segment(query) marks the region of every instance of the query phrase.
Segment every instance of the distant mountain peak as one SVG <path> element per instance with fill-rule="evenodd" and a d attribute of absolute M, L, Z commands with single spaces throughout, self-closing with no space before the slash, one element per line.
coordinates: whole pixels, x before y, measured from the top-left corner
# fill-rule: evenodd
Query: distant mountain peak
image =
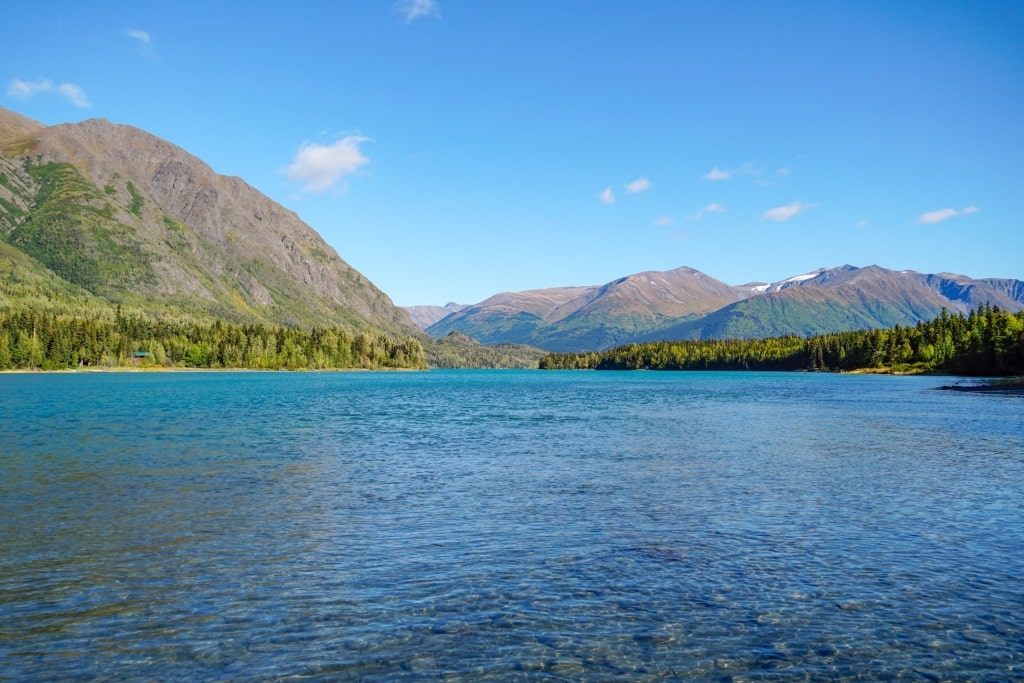
<path fill-rule="evenodd" d="M 875 265 L 860 267 L 848 265 L 824 267 L 772 283 L 752 282 L 734 288 L 687 266 L 664 272 L 645 271 L 616 279 L 600 286 L 504 293 L 446 316 L 426 329 L 433 337 L 457 330 L 490 344 L 512 341 L 556 351 L 598 350 L 635 341 L 690 338 L 759 337 L 793 334 L 804 335 L 833 331 L 911 325 L 938 315 L 941 310 L 966 311 L 985 300 L 1011 310 L 1024 309 L 1024 282 L 1013 280 L 976 280 L 960 275 L 925 275 L 912 271 L 892 271 Z"/>

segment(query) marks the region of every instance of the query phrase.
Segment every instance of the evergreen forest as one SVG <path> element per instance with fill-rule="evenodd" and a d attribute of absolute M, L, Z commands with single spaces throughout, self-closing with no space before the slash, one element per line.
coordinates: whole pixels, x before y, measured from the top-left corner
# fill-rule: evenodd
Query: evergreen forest
<path fill-rule="evenodd" d="M 413 337 L 398 340 L 385 334 L 366 331 L 356 332 L 340 327 L 315 328 L 307 330 L 258 324 L 233 324 L 218 320 L 204 321 L 170 317 L 156 318 L 134 313 L 124 314 L 119 307 L 113 311 L 92 311 L 88 314 L 68 315 L 28 310 L 0 311 L 0 370 L 55 370 L 81 368 L 123 368 L 136 366 L 145 368 L 340 369 L 426 368 L 426 357 L 421 343 Z"/>
<path fill-rule="evenodd" d="M 896 373 L 933 372 L 983 376 L 1024 375 L 1024 311 L 1012 313 L 984 304 L 967 314 L 950 314 L 945 308 L 936 319 L 913 326 L 823 334 L 807 338 L 788 336 L 763 339 L 742 339 L 656 342 L 621 346 L 603 352 L 548 354 L 540 359 L 540 369 L 571 369 L 734 370 L 886 371 Z"/>

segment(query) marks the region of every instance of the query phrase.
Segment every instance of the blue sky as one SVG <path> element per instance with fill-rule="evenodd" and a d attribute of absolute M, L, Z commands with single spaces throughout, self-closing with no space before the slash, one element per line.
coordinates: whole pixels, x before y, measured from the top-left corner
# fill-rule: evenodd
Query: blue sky
<path fill-rule="evenodd" d="M 815 269 L 845 264 L 1024 279 L 1024 4 L 1018 2 L 708 2 L 476 1 L 434 0 L 312 3 L 68 2 L 59 1 L 8 8 L 0 51 L 0 104 L 48 125 L 97 117 L 140 127 L 188 150 L 225 175 L 236 175 L 296 213 L 400 305 L 477 302 L 495 293 L 556 286 L 600 284 L 635 272 L 690 266 L 731 284 L 779 280 Z"/>

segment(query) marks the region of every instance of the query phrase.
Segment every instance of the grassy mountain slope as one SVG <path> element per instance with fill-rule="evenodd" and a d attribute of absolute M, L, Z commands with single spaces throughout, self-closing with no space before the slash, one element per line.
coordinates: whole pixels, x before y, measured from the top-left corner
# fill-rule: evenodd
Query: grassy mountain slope
<path fill-rule="evenodd" d="M 102 306 L 104 302 L 87 291 L 63 279 L 20 250 L 0 240 L 0 308 L 9 307 L 15 304 L 39 310 L 64 310 L 85 306 Z"/>
<path fill-rule="evenodd" d="M 10 139 L 16 138 L 41 129 L 45 127 L 43 124 L 6 109 L 0 108 L 0 144 Z"/>
<path fill-rule="evenodd" d="M 99 120 L 45 127 L 0 108 L 0 240 L 6 243 L 0 270 L 0 294 L 9 300 L 54 295 L 155 309 L 175 310 L 201 317 L 217 317 L 236 322 L 260 322 L 290 326 L 342 325 L 357 329 L 375 328 L 401 334 L 419 334 L 410 317 L 367 279 L 344 262 L 320 236 L 296 216 L 237 178 L 216 175 L 208 165 L 177 147 L 138 129 Z"/>
<path fill-rule="evenodd" d="M 905 302 L 894 302 L 883 299 L 872 299 L 852 291 L 835 294 L 816 285 L 807 285 L 778 293 L 769 293 L 730 305 L 703 318 L 675 325 L 648 336 L 648 340 L 657 339 L 700 339 L 759 338 L 789 335 L 806 336 L 833 331 L 885 328 L 898 324 L 908 325 L 937 316 L 943 307 Z"/>

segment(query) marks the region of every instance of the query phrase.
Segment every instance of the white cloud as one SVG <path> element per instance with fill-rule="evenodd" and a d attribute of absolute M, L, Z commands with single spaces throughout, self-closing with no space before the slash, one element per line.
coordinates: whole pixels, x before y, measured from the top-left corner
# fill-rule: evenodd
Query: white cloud
<path fill-rule="evenodd" d="M 615 202 L 615 196 L 612 187 L 607 187 L 600 193 L 599 197 L 602 203 L 607 204 L 611 204 Z"/>
<path fill-rule="evenodd" d="M 70 100 L 76 107 L 83 108 L 87 108 L 91 107 L 91 103 L 81 87 L 70 83 L 63 83 L 57 89 L 58 93 Z"/>
<path fill-rule="evenodd" d="M 135 28 L 129 28 L 125 30 L 125 35 L 133 39 L 143 43 L 150 43 L 151 37 L 149 33 L 143 30 Z"/>
<path fill-rule="evenodd" d="M 398 0 L 394 6 L 396 11 L 403 16 L 406 23 L 410 24 L 418 18 L 425 17 L 440 18 L 440 8 L 437 0 Z"/>
<path fill-rule="evenodd" d="M 333 187 L 346 176 L 354 173 L 371 161 L 359 149 L 360 144 L 369 140 L 370 138 L 354 135 L 345 137 L 330 145 L 323 145 L 312 143 L 303 144 L 290 165 L 284 171 L 289 180 L 302 183 L 301 192 L 319 194 Z"/>
<path fill-rule="evenodd" d="M 653 222 L 657 226 L 670 226 L 674 224 L 674 222 L 672 218 L 668 216 L 663 216 L 658 218 Z"/>
<path fill-rule="evenodd" d="M 704 180 L 715 181 L 725 180 L 732 177 L 733 173 L 732 171 L 720 169 L 716 166 L 703 176 Z"/>
<path fill-rule="evenodd" d="M 727 180 L 731 178 L 749 175 L 760 176 L 763 171 L 750 162 L 747 162 L 736 168 L 730 169 L 722 169 L 715 166 L 702 178 L 709 181 L 718 181 Z"/>
<path fill-rule="evenodd" d="M 701 218 L 706 214 L 713 213 L 725 213 L 727 210 L 725 206 L 719 203 L 711 203 L 699 209 L 696 213 L 688 217 L 688 220 L 697 220 Z"/>
<path fill-rule="evenodd" d="M 784 222 L 802 213 L 814 205 L 797 202 L 793 202 L 785 206 L 773 208 L 763 213 L 763 219 L 778 222 Z"/>
<path fill-rule="evenodd" d="M 55 93 L 65 97 L 74 105 L 81 108 L 89 108 L 91 104 L 83 89 L 79 86 L 69 83 L 64 83 L 54 87 L 53 82 L 48 79 L 41 79 L 35 82 L 23 81 L 15 78 L 8 87 L 7 94 L 21 100 L 28 100 L 40 93 Z"/>
<path fill-rule="evenodd" d="M 133 40 L 138 42 L 138 54 L 153 62 L 159 61 L 158 55 L 151 34 L 144 30 L 137 28 L 128 28 L 124 30 L 124 35 Z"/>
<path fill-rule="evenodd" d="M 626 184 L 626 191 L 631 194 L 642 192 L 648 190 L 651 186 L 650 181 L 643 177 L 641 177 Z"/>
<path fill-rule="evenodd" d="M 25 100 L 31 99 L 36 93 L 52 91 L 53 85 L 51 81 L 47 79 L 43 79 L 33 82 L 23 81 L 19 79 L 14 79 L 8 87 L 7 94 L 18 99 Z"/>
<path fill-rule="evenodd" d="M 933 224 L 941 222 L 951 218 L 977 213 L 980 209 L 975 206 L 969 206 L 960 210 L 952 208 L 946 208 L 925 213 L 918 218 L 917 222 L 921 224 Z"/>

